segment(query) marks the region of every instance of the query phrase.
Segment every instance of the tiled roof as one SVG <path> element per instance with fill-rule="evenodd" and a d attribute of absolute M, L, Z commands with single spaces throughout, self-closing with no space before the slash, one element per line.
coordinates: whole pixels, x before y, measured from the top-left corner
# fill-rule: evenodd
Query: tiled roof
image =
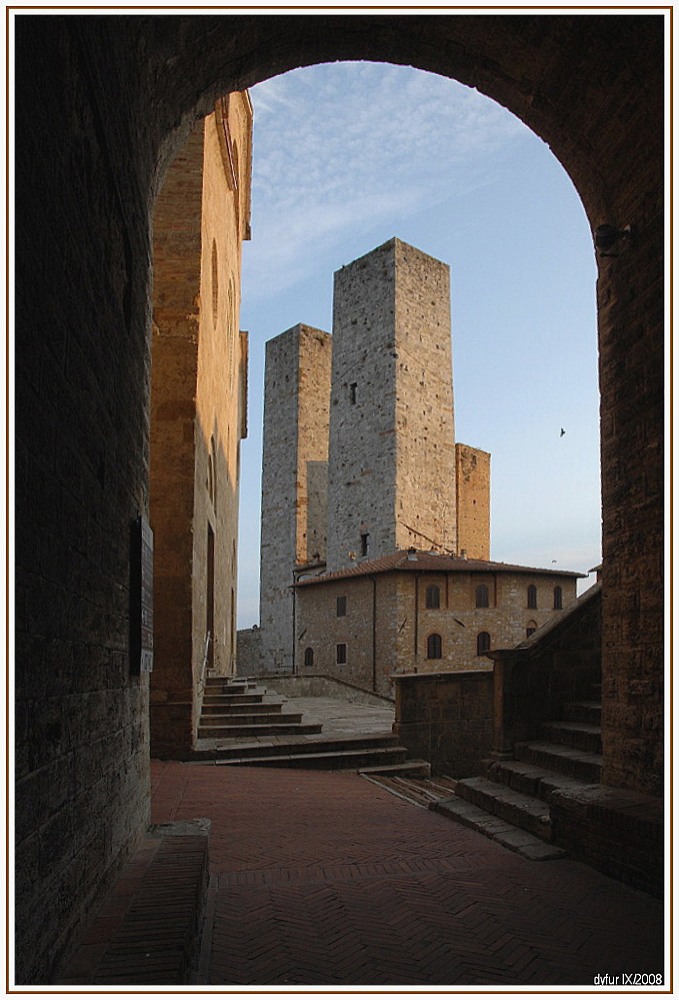
<path fill-rule="evenodd" d="M 587 574 L 571 571 L 528 567 L 487 560 L 479 560 L 454 557 L 433 552 L 400 550 L 392 554 L 370 561 L 363 561 L 349 568 L 304 578 L 305 569 L 311 572 L 313 567 L 298 567 L 297 572 L 302 578 L 298 579 L 296 586 L 305 586 L 335 581 L 336 580 L 394 572 L 501 573 L 535 574 L 573 578 L 584 578 Z M 313 569 L 317 570 L 321 568 L 317 564 Z"/>

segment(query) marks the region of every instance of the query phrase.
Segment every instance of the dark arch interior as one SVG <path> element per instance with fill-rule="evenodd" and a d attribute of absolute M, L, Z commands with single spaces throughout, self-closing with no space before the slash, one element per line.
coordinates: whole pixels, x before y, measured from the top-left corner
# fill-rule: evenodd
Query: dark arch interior
<path fill-rule="evenodd" d="M 599 255 L 598 289 L 603 521 L 603 702 L 604 782 L 624 788 L 662 793 L 663 617 L 663 360 L 664 354 L 663 61 L 664 18 L 659 15 L 536 15 L 74 16 L 19 15 L 15 18 L 16 542 L 17 841 L 22 888 L 16 902 L 18 970 L 25 981 L 44 981 L 74 936 L 111 870 L 131 849 L 148 820 L 148 689 L 127 667 L 128 525 L 148 504 L 148 455 L 150 208 L 166 167 L 196 118 L 211 111 L 218 96 L 299 66 L 340 59 L 363 59 L 408 64 L 456 79 L 501 102 L 546 141 L 571 176 L 593 227 L 631 228 L 631 236 L 609 256 Z"/>

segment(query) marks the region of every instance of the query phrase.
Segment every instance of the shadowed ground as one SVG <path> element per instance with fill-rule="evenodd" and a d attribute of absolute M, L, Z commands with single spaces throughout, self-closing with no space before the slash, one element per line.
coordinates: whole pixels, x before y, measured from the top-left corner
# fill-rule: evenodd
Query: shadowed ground
<path fill-rule="evenodd" d="M 525 985 L 595 985 L 595 976 L 621 977 L 626 973 L 663 973 L 662 903 L 573 861 L 529 862 L 495 843 L 443 817 L 400 800 L 353 773 L 331 773 L 164 762 L 153 764 L 154 822 L 209 816 L 212 822 L 207 930 L 200 970 L 201 982 L 216 985 Z"/>

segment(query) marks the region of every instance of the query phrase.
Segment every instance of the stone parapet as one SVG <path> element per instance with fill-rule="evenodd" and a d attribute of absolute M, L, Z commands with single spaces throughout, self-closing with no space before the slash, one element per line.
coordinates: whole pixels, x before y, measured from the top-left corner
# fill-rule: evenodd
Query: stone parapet
<path fill-rule="evenodd" d="M 458 778 L 480 774 L 483 769 L 483 760 L 488 757 L 492 746 L 493 688 L 492 670 L 449 673 L 405 674 L 393 675 L 396 704 L 393 730 L 400 743 L 408 748 L 411 755 L 430 761 L 432 772 Z"/>

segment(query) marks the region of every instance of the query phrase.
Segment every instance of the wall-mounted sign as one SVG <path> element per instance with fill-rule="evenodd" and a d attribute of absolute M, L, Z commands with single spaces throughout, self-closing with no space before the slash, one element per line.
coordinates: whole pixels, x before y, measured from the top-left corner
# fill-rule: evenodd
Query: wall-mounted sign
<path fill-rule="evenodd" d="M 153 533 L 148 522 L 141 514 L 132 525 L 130 584 L 130 660 L 131 670 L 135 672 L 148 673 L 153 670 Z"/>

